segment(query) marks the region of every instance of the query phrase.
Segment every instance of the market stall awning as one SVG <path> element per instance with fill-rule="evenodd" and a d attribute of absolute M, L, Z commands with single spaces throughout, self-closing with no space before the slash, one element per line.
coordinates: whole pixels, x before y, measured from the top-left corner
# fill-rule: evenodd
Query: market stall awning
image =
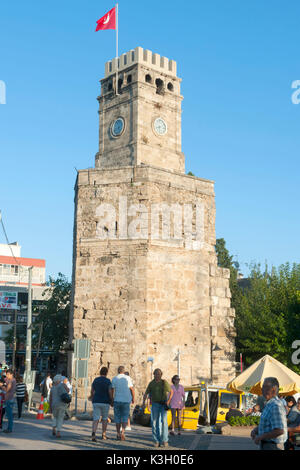
<path fill-rule="evenodd" d="M 293 395 L 300 392 L 300 375 L 299 375 L 269 355 L 266 355 L 254 363 L 238 376 L 227 384 L 227 389 L 235 393 L 246 392 L 258 395 L 262 395 L 262 386 L 265 378 L 270 377 L 276 377 L 280 386 L 279 393 L 285 395 Z"/>

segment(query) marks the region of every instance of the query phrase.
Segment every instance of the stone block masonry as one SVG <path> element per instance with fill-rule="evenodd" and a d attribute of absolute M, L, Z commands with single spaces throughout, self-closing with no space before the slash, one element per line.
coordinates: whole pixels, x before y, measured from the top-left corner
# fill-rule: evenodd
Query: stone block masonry
<path fill-rule="evenodd" d="M 216 262 L 214 224 L 215 213 L 213 183 L 184 175 L 180 175 L 156 168 L 143 166 L 135 168 L 134 177 L 130 167 L 110 170 L 84 170 L 79 172 L 76 187 L 76 237 L 74 241 L 74 279 L 73 338 L 87 337 L 92 340 L 90 365 L 91 379 L 97 375 L 101 365 L 108 366 L 113 373 L 119 364 L 125 364 L 134 380 L 140 400 L 146 384 L 150 379 L 150 364 L 146 362 L 148 357 L 154 357 L 154 367 L 161 367 L 169 381 L 177 371 L 176 353 L 181 350 L 181 369 L 182 383 L 189 385 L 198 382 L 203 378 L 211 379 L 214 373 L 214 383 L 223 384 L 231 378 L 234 371 L 234 346 L 228 337 L 233 321 L 233 312 L 230 306 L 228 270 L 218 268 Z M 119 239 L 117 227 L 114 239 L 100 240 L 97 236 L 97 226 L 103 222 L 96 216 L 99 205 L 109 204 L 116 208 L 116 214 L 118 219 L 119 198 L 126 195 L 129 205 L 142 203 L 151 213 L 151 203 L 159 201 L 168 201 L 168 203 L 195 204 L 199 201 L 204 205 L 204 240 L 200 251 L 183 246 L 183 240 L 151 240 L 151 226 L 149 222 L 149 238 L 145 240 Z M 212 348 L 217 344 L 223 351 L 222 357 L 215 355 Z M 228 359 L 224 363 L 224 351 Z M 135 217 L 129 217 L 130 223 Z"/>

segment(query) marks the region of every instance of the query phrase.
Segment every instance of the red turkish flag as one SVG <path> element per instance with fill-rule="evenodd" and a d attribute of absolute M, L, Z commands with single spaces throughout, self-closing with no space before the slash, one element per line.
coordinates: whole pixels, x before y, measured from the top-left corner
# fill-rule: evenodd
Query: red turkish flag
<path fill-rule="evenodd" d="M 112 9 L 105 15 L 100 19 L 97 22 L 97 24 L 96 31 L 103 30 L 112 29 L 116 30 L 116 7 L 115 7 Z"/>

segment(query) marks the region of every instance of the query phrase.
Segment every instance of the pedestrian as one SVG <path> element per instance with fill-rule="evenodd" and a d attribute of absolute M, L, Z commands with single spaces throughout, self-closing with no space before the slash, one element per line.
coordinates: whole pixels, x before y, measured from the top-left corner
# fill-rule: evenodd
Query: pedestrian
<path fill-rule="evenodd" d="M 260 411 L 262 412 L 267 402 L 265 398 L 261 395 L 262 396 L 258 396 L 257 398 L 256 405 L 257 403 L 260 407 Z"/>
<path fill-rule="evenodd" d="M 52 388 L 53 382 L 51 377 L 51 373 L 52 372 L 48 371 L 45 379 L 46 385 L 46 393 L 47 393 L 46 397 L 45 397 L 47 401 L 49 401 L 51 388 Z"/>
<path fill-rule="evenodd" d="M 26 385 L 23 381 L 23 377 L 19 375 L 17 379 L 16 380 L 16 395 L 18 410 L 18 418 L 20 419 L 22 414 L 22 410 L 23 404 L 24 403 L 27 390 Z"/>
<path fill-rule="evenodd" d="M 253 429 L 251 433 L 251 437 L 257 445 L 260 445 L 260 450 L 284 450 L 284 444 L 287 439 L 287 423 L 285 407 L 278 397 L 279 383 L 277 379 L 273 377 L 265 378 L 262 388 L 262 393 L 267 401 L 260 418 L 259 426 Z"/>
<path fill-rule="evenodd" d="M 66 372 L 64 369 L 61 373 L 62 377 L 62 383 L 63 383 L 67 386 L 69 395 L 72 395 L 72 386 L 66 374 Z M 65 415 L 65 419 L 70 419 L 71 417 L 70 407 L 71 405 L 72 404 L 68 403 L 66 408 Z"/>
<path fill-rule="evenodd" d="M 179 383 L 180 379 L 178 375 L 174 375 L 171 380 L 173 385 L 171 386 L 171 390 L 173 390 L 173 395 L 170 404 L 172 415 L 172 429 L 170 433 L 171 435 L 175 435 L 175 427 L 176 415 L 177 413 L 178 431 L 178 435 L 181 435 L 181 425 L 183 409 L 185 408 L 185 394 L 184 387 Z"/>
<path fill-rule="evenodd" d="M 294 426 L 295 422 L 298 420 L 298 416 L 300 412 L 300 411 L 298 408 L 297 403 L 294 397 L 293 396 L 290 396 L 286 397 L 286 400 L 289 411 L 288 410 L 287 421 L 288 426 Z"/>
<path fill-rule="evenodd" d="M 0 382 L 0 429 L 2 429 L 3 418 L 5 413 L 5 408 L 4 406 L 5 398 L 4 383 L 2 382 Z"/>
<path fill-rule="evenodd" d="M 295 419 L 289 424 L 288 425 L 288 439 L 285 444 L 285 450 L 294 450 L 294 449 L 296 438 L 299 439 L 300 433 L 300 398 L 298 398 L 296 405 L 298 412 Z M 298 439 L 298 443 L 300 443 L 299 441 Z"/>
<path fill-rule="evenodd" d="M 69 392 L 68 388 L 62 381 L 62 376 L 58 374 L 53 379 L 53 385 L 50 392 L 50 398 L 49 403 L 50 405 L 49 410 L 51 414 L 52 412 L 53 418 L 53 426 L 52 435 L 60 439 L 61 435 L 60 432 L 62 428 L 64 419 L 65 412 L 67 405 L 62 399 L 62 395 Z"/>
<path fill-rule="evenodd" d="M 16 389 L 16 382 L 12 369 L 8 369 L 6 372 L 6 380 L 5 399 L 5 403 L 6 415 L 8 422 L 8 427 L 2 432 L 7 433 L 11 433 L 13 429 L 13 413 L 14 397 Z"/>
<path fill-rule="evenodd" d="M 130 415 L 129 416 L 126 428 L 127 431 L 131 431 L 132 430 L 131 426 Z M 127 371 L 126 370 L 125 375 L 130 376 L 129 372 Z"/>
<path fill-rule="evenodd" d="M 119 365 L 118 371 L 118 375 L 112 379 L 112 394 L 114 410 L 114 417 L 116 425 L 117 435 L 117 440 L 125 441 L 125 431 L 130 413 L 130 403 L 134 404 L 135 394 L 132 381 L 130 376 L 125 375 L 125 367 Z"/>
<path fill-rule="evenodd" d="M 50 393 L 53 382 L 52 383 L 51 375 L 50 371 L 48 371 L 45 378 L 44 379 L 41 383 L 40 385 L 41 389 L 41 393 L 44 400 L 45 401 L 49 402 Z"/>
<path fill-rule="evenodd" d="M 154 369 L 154 379 L 148 385 L 145 393 L 143 397 L 143 401 L 142 408 L 145 409 L 145 402 L 148 396 L 150 398 L 152 407 L 151 408 L 152 437 L 153 437 L 155 447 L 160 447 L 158 446 L 167 447 L 168 445 L 168 430 L 167 411 L 173 395 L 173 391 L 167 381 L 162 379 L 162 371 L 159 369 Z"/>
<path fill-rule="evenodd" d="M 260 406 L 261 405 L 258 404 L 254 405 L 253 409 L 250 415 L 251 416 L 261 416 Z"/>
<path fill-rule="evenodd" d="M 112 385 L 111 381 L 107 377 L 108 371 L 108 367 L 102 367 L 100 371 L 100 377 L 98 377 L 93 381 L 91 389 L 91 393 L 89 398 L 92 402 L 93 406 L 93 414 L 92 437 L 92 441 L 96 442 L 96 433 L 98 425 L 100 418 L 102 418 L 102 439 L 107 441 L 107 435 L 106 435 L 108 420 L 108 416 L 109 410 L 113 400 L 111 385 Z"/>
<path fill-rule="evenodd" d="M 67 392 L 70 394 L 72 394 L 72 386 L 66 374 L 66 372 L 64 369 L 61 373 L 62 378 L 62 382 L 67 386 L 69 391 Z"/>
<path fill-rule="evenodd" d="M 229 411 L 226 413 L 225 418 L 226 421 L 230 421 L 228 420 L 232 417 L 242 417 L 243 415 L 243 414 L 240 410 L 236 408 L 236 402 L 232 401 L 229 406 Z"/>
<path fill-rule="evenodd" d="M 283 394 L 278 394 L 278 398 L 279 398 L 282 404 L 283 404 L 286 411 L 286 415 L 288 414 L 289 410 L 289 408 L 288 408 L 286 399 L 285 399 Z"/>

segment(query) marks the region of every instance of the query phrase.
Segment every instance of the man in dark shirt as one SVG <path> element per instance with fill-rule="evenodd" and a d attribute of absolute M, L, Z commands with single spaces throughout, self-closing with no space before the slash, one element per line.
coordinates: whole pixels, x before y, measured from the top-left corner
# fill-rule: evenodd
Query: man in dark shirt
<path fill-rule="evenodd" d="M 229 411 L 227 413 L 225 417 L 226 421 L 230 421 L 228 420 L 232 417 L 237 417 L 235 416 L 241 417 L 243 416 L 242 412 L 240 410 L 236 409 L 236 404 L 235 402 L 231 402 L 229 407 Z"/>
<path fill-rule="evenodd" d="M 152 436 L 154 441 L 154 446 L 157 447 L 161 446 L 166 448 L 168 445 L 168 425 L 166 404 L 168 407 L 174 393 L 167 381 L 162 379 L 162 371 L 159 369 L 154 369 L 154 379 L 149 383 L 143 398 L 142 408 L 144 409 L 147 397 L 150 397 L 152 406 L 151 409 Z"/>
<path fill-rule="evenodd" d="M 100 371 L 100 377 L 97 377 L 93 382 L 91 389 L 91 394 L 90 398 L 93 404 L 93 418 L 92 439 L 95 443 L 96 439 L 96 433 L 99 421 L 102 416 L 102 439 L 107 440 L 106 433 L 108 419 L 108 415 L 110 406 L 112 404 L 113 398 L 111 386 L 111 381 L 107 377 L 108 372 L 108 368 L 102 367 Z"/>

